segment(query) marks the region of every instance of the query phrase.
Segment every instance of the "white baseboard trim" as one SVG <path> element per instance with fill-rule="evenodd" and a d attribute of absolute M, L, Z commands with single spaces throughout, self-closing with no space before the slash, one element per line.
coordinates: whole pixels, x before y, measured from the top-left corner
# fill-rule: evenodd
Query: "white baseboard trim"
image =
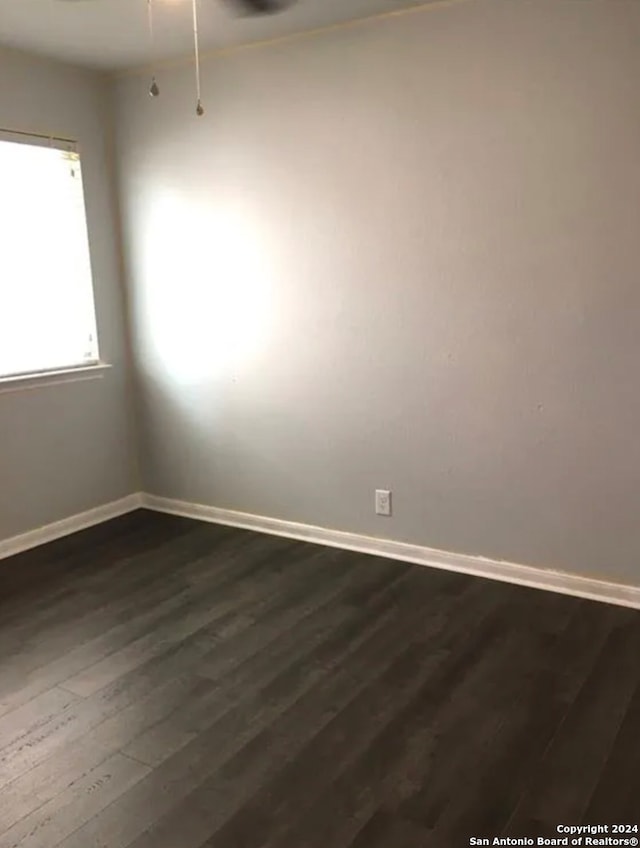
<path fill-rule="evenodd" d="M 89 527 L 109 520 L 132 511 L 142 506 L 142 495 L 138 492 L 117 500 L 72 516 L 0 542 L 0 560 L 71 534 Z"/>
<path fill-rule="evenodd" d="M 447 552 L 402 542 L 372 537 L 202 505 L 146 494 L 142 494 L 142 507 L 152 510 L 224 525 L 232 526 L 408 562 L 428 567 L 443 569 L 553 592 L 634 608 L 640 608 L 640 586 L 627 585 L 574 574 L 488 559 L 484 557 Z"/>
<path fill-rule="evenodd" d="M 141 507 L 156 511 L 219 524 L 241 528 L 412 563 L 427 567 L 437 568 L 628 607 L 640 609 L 640 587 L 607 581 L 581 575 L 522 565 L 465 554 L 458 554 L 407 543 L 373 537 L 197 504 L 141 493 L 134 493 L 123 498 L 0 542 L 0 560 L 125 514 Z"/>

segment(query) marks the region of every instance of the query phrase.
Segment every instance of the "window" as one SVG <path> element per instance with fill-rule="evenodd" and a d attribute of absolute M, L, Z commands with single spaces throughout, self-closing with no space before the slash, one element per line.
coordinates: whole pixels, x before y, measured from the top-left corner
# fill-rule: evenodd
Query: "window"
<path fill-rule="evenodd" d="M 91 269 L 80 159 L 74 145 L 2 133 L 0 137 L 0 378 L 77 368 L 98 363 L 99 359 Z"/>

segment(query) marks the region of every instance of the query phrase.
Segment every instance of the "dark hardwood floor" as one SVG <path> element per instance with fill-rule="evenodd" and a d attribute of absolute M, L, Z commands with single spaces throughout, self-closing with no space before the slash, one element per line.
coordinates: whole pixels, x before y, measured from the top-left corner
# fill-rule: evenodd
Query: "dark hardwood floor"
<path fill-rule="evenodd" d="M 302 543 L 140 511 L 0 563 L 0 848 L 444 848 L 469 845 L 470 836 L 554 836 L 557 824 L 638 823 L 640 801 L 640 612 Z"/>

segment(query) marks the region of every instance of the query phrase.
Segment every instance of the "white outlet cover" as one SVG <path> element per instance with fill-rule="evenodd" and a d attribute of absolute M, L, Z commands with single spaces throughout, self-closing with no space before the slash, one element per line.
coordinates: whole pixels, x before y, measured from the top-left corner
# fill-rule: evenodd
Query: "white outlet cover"
<path fill-rule="evenodd" d="M 375 494 L 375 508 L 376 514 L 383 516 L 391 516 L 392 512 L 391 495 L 391 490 L 378 489 Z"/>

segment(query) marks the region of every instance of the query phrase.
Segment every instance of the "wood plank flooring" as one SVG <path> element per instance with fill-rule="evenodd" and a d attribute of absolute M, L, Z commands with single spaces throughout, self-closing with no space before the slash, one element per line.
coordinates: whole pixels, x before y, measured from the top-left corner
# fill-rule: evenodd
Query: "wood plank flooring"
<path fill-rule="evenodd" d="M 639 823 L 640 799 L 640 613 L 629 610 L 303 543 L 139 511 L 0 563 L 0 848 L 425 848 L 469 845 L 470 836 L 553 836 L 558 823 Z"/>

